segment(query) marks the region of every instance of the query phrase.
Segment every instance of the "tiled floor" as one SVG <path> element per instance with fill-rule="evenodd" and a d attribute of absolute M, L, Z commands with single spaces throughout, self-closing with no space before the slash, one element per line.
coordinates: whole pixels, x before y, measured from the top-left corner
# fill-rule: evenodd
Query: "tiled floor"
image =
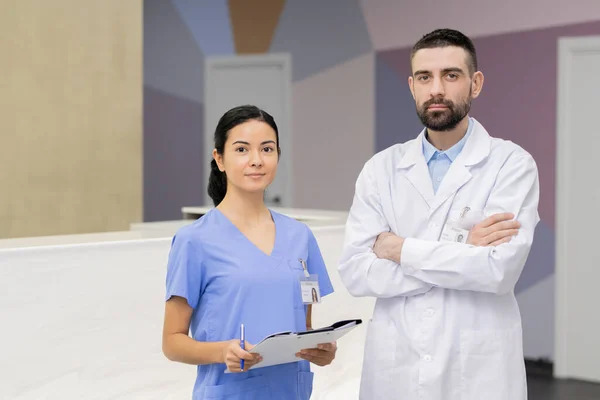
<path fill-rule="evenodd" d="M 600 400 L 600 384 L 595 384 L 584 382 L 569 380 L 556 380 L 551 378 L 531 375 L 528 378 L 528 400 Z"/>

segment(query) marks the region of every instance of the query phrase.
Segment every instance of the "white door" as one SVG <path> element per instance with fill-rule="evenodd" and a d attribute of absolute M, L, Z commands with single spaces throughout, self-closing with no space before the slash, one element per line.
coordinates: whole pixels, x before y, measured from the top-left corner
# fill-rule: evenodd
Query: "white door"
<path fill-rule="evenodd" d="M 207 183 L 210 171 L 209 162 L 212 158 L 212 151 L 214 147 L 214 132 L 219 118 L 228 110 L 238 105 L 252 104 L 266 111 L 273 116 L 278 127 L 280 144 L 282 151 L 276 178 L 267 190 L 266 201 L 269 206 L 290 207 L 292 198 L 291 149 L 291 56 L 287 54 L 267 54 L 219 57 L 206 58 L 205 79 L 205 158 L 206 162 L 205 181 Z M 204 189 L 206 205 L 212 205 L 212 201 Z"/>
<path fill-rule="evenodd" d="M 566 38 L 559 40 L 557 162 L 556 287 L 556 328 L 555 373 L 558 377 L 600 381 L 600 259 L 598 255 L 600 220 L 600 194 L 599 163 L 596 151 L 600 149 L 600 36 L 596 37 Z"/>

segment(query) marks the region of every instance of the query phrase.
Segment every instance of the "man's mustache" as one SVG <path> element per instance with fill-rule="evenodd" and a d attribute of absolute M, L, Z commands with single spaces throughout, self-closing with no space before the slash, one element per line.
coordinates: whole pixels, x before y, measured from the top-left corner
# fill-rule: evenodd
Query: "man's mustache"
<path fill-rule="evenodd" d="M 452 108 L 454 104 L 453 103 L 452 101 L 443 99 L 431 99 L 429 100 L 423 104 L 423 108 L 426 108 L 432 105 L 443 105 L 449 108 Z"/>

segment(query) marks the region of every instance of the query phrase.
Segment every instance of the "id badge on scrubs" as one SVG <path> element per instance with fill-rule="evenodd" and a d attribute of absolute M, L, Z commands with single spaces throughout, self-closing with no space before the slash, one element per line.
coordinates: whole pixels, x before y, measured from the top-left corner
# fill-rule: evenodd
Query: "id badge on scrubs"
<path fill-rule="evenodd" d="M 299 261 L 301 264 L 303 269 L 304 275 L 300 280 L 300 286 L 302 299 L 304 304 L 313 304 L 321 302 L 320 287 L 319 289 L 318 276 L 315 274 L 309 274 L 306 264 L 304 260 L 300 259 Z"/>

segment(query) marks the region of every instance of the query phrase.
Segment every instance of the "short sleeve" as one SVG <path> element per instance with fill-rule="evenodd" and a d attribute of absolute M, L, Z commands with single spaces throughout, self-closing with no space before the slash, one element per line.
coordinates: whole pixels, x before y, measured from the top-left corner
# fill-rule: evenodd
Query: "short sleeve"
<path fill-rule="evenodd" d="M 165 301 L 174 296 L 185 298 L 190 306 L 195 309 L 198 304 L 203 282 L 202 275 L 202 257 L 199 244 L 194 243 L 188 230 L 182 230 L 175 235 L 172 242 L 168 260 L 166 279 L 166 292 Z"/>
<path fill-rule="evenodd" d="M 334 292 L 328 273 L 327 269 L 317 242 L 311 230 L 307 228 L 309 237 L 308 244 L 308 248 L 307 267 L 310 274 L 316 274 L 318 277 L 321 298 Z"/>

